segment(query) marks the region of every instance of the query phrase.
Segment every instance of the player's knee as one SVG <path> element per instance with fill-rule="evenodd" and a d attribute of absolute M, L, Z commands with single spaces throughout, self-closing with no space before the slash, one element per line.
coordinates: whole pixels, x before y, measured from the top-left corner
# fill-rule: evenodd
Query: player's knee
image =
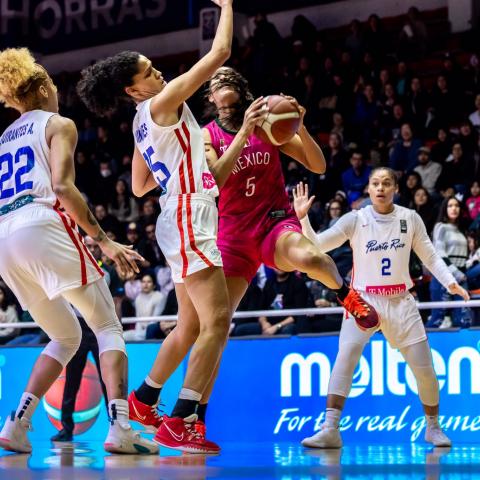
<path fill-rule="evenodd" d="M 94 332 L 96 336 L 99 349 L 99 355 L 106 351 L 118 350 L 124 352 L 126 355 L 126 350 L 125 343 L 123 335 L 123 329 L 118 319 L 116 318 L 111 321 L 105 324 L 101 327 L 96 329 Z"/>
<path fill-rule="evenodd" d="M 82 337 L 81 329 L 78 326 L 78 331 L 73 332 L 71 336 L 63 338 L 52 338 L 45 348 L 42 353 L 55 359 L 64 367 L 69 363 L 79 348 Z"/>
<path fill-rule="evenodd" d="M 176 325 L 175 330 L 178 336 L 181 340 L 187 344 L 193 345 L 198 337 L 200 332 L 200 327 L 198 323 L 194 324 L 184 324 L 180 322 Z"/>
<path fill-rule="evenodd" d="M 230 326 L 230 317 L 231 317 L 229 309 L 226 307 L 218 307 L 212 314 L 209 319 L 209 321 L 204 324 L 200 325 L 200 335 L 207 336 L 215 337 L 215 339 L 219 341 L 224 342 L 228 335 L 229 330 Z"/>
<path fill-rule="evenodd" d="M 326 255 L 322 253 L 312 245 L 302 250 L 299 254 L 297 259 L 300 269 L 306 272 L 310 271 L 321 270 L 323 271 L 329 267 L 331 263 L 331 259 Z"/>

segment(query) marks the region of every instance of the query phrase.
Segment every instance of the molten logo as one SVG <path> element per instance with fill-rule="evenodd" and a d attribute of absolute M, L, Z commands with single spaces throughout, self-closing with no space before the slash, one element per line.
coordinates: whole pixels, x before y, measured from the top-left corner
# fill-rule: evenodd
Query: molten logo
<path fill-rule="evenodd" d="M 371 342 L 370 358 L 361 357 L 354 376 L 350 397 L 358 397 L 364 393 L 370 388 L 371 395 L 384 395 L 386 389 L 391 395 L 402 396 L 407 395 L 407 386 L 413 393 L 418 393 L 416 381 L 411 370 L 406 364 L 404 359 L 400 352 L 391 348 L 384 340 L 376 340 Z M 327 396 L 328 383 L 333 365 L 325 354 L 318 352 L 314 352 L 306 357 L 298 353 L 291 353 L 283 359 L 280 370 L 281 382 L 281 397 L 292 397 L 294 386 L 298 385 L 298 393 L 299 397 Z M 480 364 L 480 353 L 472 347 L 465 346 L 454 349 L 447 360 L 435 349 L 431 349 L 435 371 L 438 377 L 440 390 L 446 386 L 449 395 L 457 395 L 463 393 L 480 394 L 480 377 L 476 372 L 474 366 Z M 471 378 L 461 378 L 461 367 L 463 363 L 468 363 Z M 313 385 L 318 385 L 318 392 L 313 392 Z M 470 391 L 464 392 L 466 385 L 470 385 Z M 318 381 L 313 379 L 314 372 L 318 377 Z M 294 378 L 299 380 L 294 382 Z"/>

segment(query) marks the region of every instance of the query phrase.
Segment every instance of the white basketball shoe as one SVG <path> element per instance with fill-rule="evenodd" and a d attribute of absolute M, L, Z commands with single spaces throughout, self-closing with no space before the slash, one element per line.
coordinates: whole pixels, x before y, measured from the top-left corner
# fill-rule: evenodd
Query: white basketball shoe
<path fill-rule="evenodd" d="M 323 424 L 321 428 L 317 433 L 310 437 L 303 439 L 301 443 L 304 447 L 311 448 L 341 448 L 343 445 L 342 439 L 338 428 L 330 427 Z"/>
<path fill-rule="evenodd" d="M 107 452 L 123 454 L 157 454 L 159 450 L 158 445 L 152 441 L 142 437 L 138 431 L 133 430 L 131 426 L 127 423 L 122 424 L 118 420 L 114 420 L 111 424 L 107 437 L 104 443 L 104 447 Z"/>
<path fill-rule="evenodd" d="M 7 419 L 0 433 L 0 447 L 6 450 L 21 453 L 29 453 L 32 451 L 32 447 L 27 435 L 27 431 L 32 430 L 31 421 L 24 417 L 20 418 L 15 415 L 16 411 L 12 411 L 10 416 Z"/>
<path fill-rule="evenodd" d="M 425 441 L 432 444 L 436 447 L 450 447 L 452 444 L 451 440 L 448 437 L 443 431 L 439 424 L 427 425 L 425 433 Z"/>

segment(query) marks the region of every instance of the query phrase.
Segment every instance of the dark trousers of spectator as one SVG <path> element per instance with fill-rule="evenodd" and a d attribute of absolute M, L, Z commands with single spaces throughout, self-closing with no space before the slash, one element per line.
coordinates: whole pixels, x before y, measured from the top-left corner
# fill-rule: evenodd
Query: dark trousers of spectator
<path fill-rule="evenodd" d="M 231 334 L 232 337 L 238 336 L 257 335 L 262 335 L 262 329 L 259 322 L 250 322 L 244 323 L 236 324 Z M 280 330 L 276 331 L 276 334 L 296 335 L 296 325 L 293 323 L 282 327 Z"/>
<path fill-rule="evenodd" d="M 61 416 L 61 422 L 64 429 L 69 433 L 73 433 L 74 427 L 74 423 L 73 416 L 77 394 L 79 390 L 83 373 L 87 360 L 88 353 L 91 351 L 96 365 L 106 405 L 108 410 L 108 398 L 106 388 L 101 375 L 100 363 L 98 345 L 95 335 L 84 322 L 83 319 L 79 319 L 82 329 L 82 340 L 78 350 L 66 367 L 66 376 L 62 403 Z"/>

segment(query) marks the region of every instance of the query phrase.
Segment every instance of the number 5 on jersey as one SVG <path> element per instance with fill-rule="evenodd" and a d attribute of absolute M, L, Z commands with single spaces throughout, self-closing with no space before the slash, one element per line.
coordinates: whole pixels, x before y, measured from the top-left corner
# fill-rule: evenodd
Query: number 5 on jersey
<path fill-rule="evenodd" d="M 246 185 L 246 189 L 245 196 L 250 197 L 254 195 L 255 193 L 256 184 L 254 182 L 256 177 L 255 176 L 253 177 L 249 177 L 247 180 Z"/>

